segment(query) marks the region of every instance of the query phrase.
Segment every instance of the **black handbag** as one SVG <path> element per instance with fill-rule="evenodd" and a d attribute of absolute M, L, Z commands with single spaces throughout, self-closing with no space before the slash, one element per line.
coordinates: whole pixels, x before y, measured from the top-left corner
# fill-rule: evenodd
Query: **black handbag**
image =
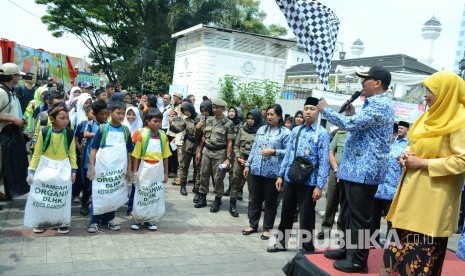
<path fill-rule="evenodd" d="M 291 183 L 299 185 L 304 185 L 306 181 L 312 172 L 314 168 L 314 166 L 311 161 L 303 156 L 297 156 L 296 158 L 296 153 L 300 134 L 304 126 L 302 126 L 297 133 L 294 154 L 294 159 L 291 164 L 288 173 L 288 177 Z"/>

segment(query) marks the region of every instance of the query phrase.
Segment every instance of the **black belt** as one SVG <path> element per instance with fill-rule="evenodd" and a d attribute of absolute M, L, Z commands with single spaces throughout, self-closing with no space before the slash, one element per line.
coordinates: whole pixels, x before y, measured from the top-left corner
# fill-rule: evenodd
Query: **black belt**
<path fill-rule="evenodd" d="M 205 146 L 208 150 L 213 151 L 217 151 L 227 149 L 227 145 L 223 145 L 213 146 L 206 144 L 205 145 Z"/>

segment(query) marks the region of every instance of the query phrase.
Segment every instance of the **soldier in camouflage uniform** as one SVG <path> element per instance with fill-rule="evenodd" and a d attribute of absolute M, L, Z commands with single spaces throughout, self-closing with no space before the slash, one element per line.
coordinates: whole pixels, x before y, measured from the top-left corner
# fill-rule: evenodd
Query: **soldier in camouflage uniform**
<path fill-rule="evenodd" d="M 200 121 L 200 114 L 197 114 L 194 107 L 191 103 L 185 102 L 181 106 L 179 114 L 173 119 L 170 118 L 170 131 L 176 134 L 185 131 L 181 151 L 182 149 L 182 157 L 179 161 L 180 165 L 179 167 L 180 171 L 180 194 L 187 197 L 186 183 L 187 185 L 187 178 L 190 162 L 195 157 L 198 145 L 200 140 L 195 137 L 196 124 Z M 194 161 L 194 180 L 200 177 L 200 164 Z M 195 188 L 196 183 L 194 183 Z"/>
<path fill-rule="evenodd" d="M 213 116 L 212 103 L 210 100 L 204 100 L 200 105 L 200 109 L 201 117 L 200 121 L 196 124 L 195 135 L 196 139 L 199 141 L 202 139 L 203 135 L 203 130 L 205 123 L 206 119 L 211 116 Z M 195 195 L 193 201 L 195 203 L 197 203 L 200 198 L 199 190 L 200 184 L 200 173 L 196 176 L 193 190 L 191 191 L 196 194 Z M 212 171 L 211 177 L 213 184 L 213 186 L 215 186 L 214 181 L 214 176 Z M 194 160 L 198 165 L 201 171 L 201 164 L 195 160 Z"/>
<path fill-rule="evenodd" d="M 246 180 L 243 174 L 244 166 L 247 161 L 255 139 L 256 133 L 262 124 L 261 117 L 261 112 L 257 109 L 253 109 L 247 113 L 246 121 L 239 130 L 236 136 L 234 145 L 235 161 L 232 180 L 231 182 L 230 203 L 229 213 L 234 217 L 240 216 L 236 209 L 236 205 L 238 193 L 241 191 Z M 249 199 L 250 197 L 250 187 L 249 190 Z"/>
<path fill-rule="evenodd" d="M 213 110 L 214 116 L 206 119 L 203 131 L 203 135 L 196 157 L 197 162 L 202 161 L 201 170 L 200 197 L 199 201 L 195 204 L 195 208 L 207 207 L 206 196 L 209 190 L 209 179 L 212 172 L 214 173 L 214 177 L 215 187 L 214 191 L 215 195 L 215 200 L 209 211 L 215 213 L 219 211 L 221 203 L 221 198 L 224 193 L 224 179 L 226 172 L 231 166 L 231 158 L 233 141 L 235 136 L 233 123 L 223 115 L 225 108 L 226 102 L 220 99 L 216 99 L 212 101 L 213 105 Z M 225 166 L 225 168 L 220 167 Z"/>

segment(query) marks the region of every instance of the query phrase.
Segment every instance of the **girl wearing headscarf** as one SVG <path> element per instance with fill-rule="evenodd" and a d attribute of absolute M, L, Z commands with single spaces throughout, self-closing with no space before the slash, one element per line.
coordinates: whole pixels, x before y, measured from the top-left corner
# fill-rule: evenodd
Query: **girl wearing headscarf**
<path fill-rule="evenodd" d="M 27 124 L 26 132 L 31 139 L 34 132 L 34 127 L 35 127 L 33 114 L 36 107 L 41 105 L 43 101 L 46 88 L 44 87 L 40 87 L 38 88 L 37 88 L 34 94 L 34 99 L 30 101 L 27 107 L 26 108 L 24 115 L 24 119 L 26 120 Z"/>
<path fill-rule="evenodd" d="M 87 93 L 82 93 L 78 98 L 76 105 L 76 107 L 71 110 L 70 113 L 70 121 L 73 127 L 75 127 L 81 123 L 83 121 L 87 121 L 87 117 L 85 112 L 85 108 L 90 105 L 92 104 L 92 99 L 91 95 Z"/>
<path fill-rule="evenodd" d="M 140 112 L 137 107 L 131 106 L 127 108 L 125 113 L 125 117 L 123 121 L 123 125 L 126 125 L 129 129 L 131 133 L 131 137 L 135 131 L 143 127 L 143 122 L 140 115 Z"/>
<path fill-rule="evenodd" d="M 81 95 L 81 91 L 79 87 L 77 86 L 75 86 L 71 88 L 69 98 L 66 102 L 66 104 L 68 109 L 72 109 L 76 103 L 77 102 L 77 98 Z"/>
<path fill-rule="evenodd" d="M 238 217 L 239 214 L 236 208 L 237 197 L 242 196 L 242 189 L 246 179 L 243 173 L 245 164 L 250 154 L 256 135 L 257 131 L 262 125 L 260 109 L 252 109 L 247 114 L 246 119 L 246 123 L 244 123 L 237 133 L 234 145 L 234 150 L 235 156 L 233 170 L 233 176 L 231 181 L 230 204 L 229 212 L 234 217 Z M 249 198 L 251 190 L 249 186 Z"/>
<path fill-rule="evenodd" d="M 228 119 L 232 121 L 234 125 L 234 130 L 237 134 L 242 125 L 242 115 L 238 109 L 237 107 L 231 106 L 228 111 Z M 231 167 L 229 171 L 229 185 L 227 189 L 224 193 L 225 196 L 229 196 L 230 194 L 231 185 L 231 181 L 233 177 L 233 174 L 235 162 L 231 164 Z M 235 160 L 235 154 L 234 151 L 231 155 L 232 160 Z"/>
<path fill-rule="evenodd" d="M 410 129 L 408 135 L 409 145 L 399 160 L 404 168 L 398 188 L 386 219 L 392 223 L 393 230 L 387 235 L 395 238 L 384 252 L 384 267 L 379 275 L 389 275 L 394 272 L 404 275 L 440 275 L 446 252 L 448 239 L 457 229 L 461 191 L 465 176 L 465 126 L 464 122 L 465 114 L 465 81 L 454 73 L 445 71 L 435 73 L 423 81 L 425 92 L 425 100 L 428 110 L 422 114 Z"/>

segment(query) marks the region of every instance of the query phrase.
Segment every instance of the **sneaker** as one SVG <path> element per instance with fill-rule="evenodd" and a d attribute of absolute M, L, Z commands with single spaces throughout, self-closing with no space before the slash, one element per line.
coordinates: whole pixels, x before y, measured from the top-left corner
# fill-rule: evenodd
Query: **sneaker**
<path fill-rule="evenodd" d="M 66 234 L 69 233 L 69 227 L 59 227 L 58 229 L 58 233 L 62 234 Z"/>
<path fill-rule="evenodd" d="M 99 228 L 97 223 L 94 223 L 90 224 L 90 225 L 87 230 L 90 233 L 95 233 L 99 231 Z"/>
<path fill-rule="evenodd" d="M 149 230 L 154 231 L 156 231 L 158 228 L 157 224 L 154 222 L 146 222 L 145 224 Z"/>
<path fill-rule="evenodd" d="M 117 224 L 112 220 L 113 221 L 108 222 L 108 226 L 107 224 L 108 229 L 112 230 L 113 231 L 119 231 L 121 229 L 119 225 Z"/>
<path fill-rule="evenodd" d="M 131 224 L 130 228 L 133 230 L 139 230 L 141 225 L 140 223 L 134 223 L 132 224 Z"/>
<path fill-rule="evenodd" d="M 74 197 L 72 200 L 73 203 L 80 203 L 80 198 L 78 197 Z"/>
<path fill-rule="evenodd" d="M 33 231 L 34 233 L 39 234 L 46 232 L 45 231 L 45 229 L 43 228 L 34 228 Z"/>

